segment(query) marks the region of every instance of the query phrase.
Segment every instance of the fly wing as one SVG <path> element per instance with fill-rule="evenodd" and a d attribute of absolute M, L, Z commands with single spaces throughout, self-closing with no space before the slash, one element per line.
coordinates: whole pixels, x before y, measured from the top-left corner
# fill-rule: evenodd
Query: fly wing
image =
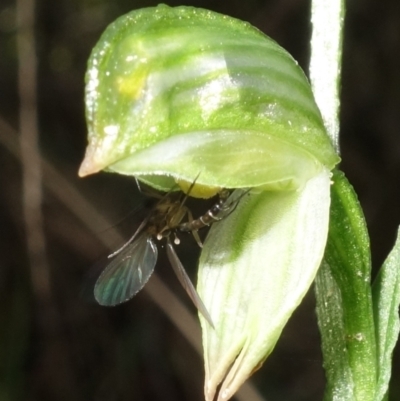
<path fill-rule="evenodd" d="M 169 238 L 167 240 L 167 256 L 171 265 L 181 284 L 184 288 L 196 307 L 212 327 L 214 327 L 211 317 L 207 309 L 204 304 L 193 285 L 184 268 L 178 257 L 172 244 Z"/>
<path fill-rule="evenodd" d="M 100 305 L 109 306 L 113 306 L 127 301 L 143 288 L 153 272 L 157 260 L 158 252 L 156 245 L 151 237 L 147 234 L 142 234 L 135 240 L 120 252 L 118 253 L 101 274 L 96 282 L 94 290 L 94 295 L 96 300 Z"/>

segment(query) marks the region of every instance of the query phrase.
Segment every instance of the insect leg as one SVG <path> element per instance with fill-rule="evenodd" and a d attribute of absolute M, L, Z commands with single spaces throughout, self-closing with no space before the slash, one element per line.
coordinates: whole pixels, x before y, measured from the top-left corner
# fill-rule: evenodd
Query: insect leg
<path fill-rule="evenodd" d="M 198 233 L 198 230 L 194 229 L 193 228 L 192 233 L 193 236 L 200 248 L 203 248 L 203 244 Z M 188 222 L 190 225 L 193 220 L 193 216 L 190 210 L 188 210 Z"/>
<path fill-rule="evenodd" d="M 215 328 L 210 315 L 208 311 L 193 285 L 184 268 L 178 257 L 172 244 L 169 237 L 167 239 L 167 256 L 176 275 L 177 275 L 178 279 L 193 302 L 196 307 L 199 311 L 213 328 Z"/>
<path fill-rule="evenodd" d="M 117 250 L 108 256 L 108 258 L 111 258 L 118 254 L 125 249 L 128 245 L 132 243 L 137 236 L 143 229 L 147 223 L 149 219 L 149 216 L 148 215 L 143 221 L 133 235 L 126 243 Z"/>

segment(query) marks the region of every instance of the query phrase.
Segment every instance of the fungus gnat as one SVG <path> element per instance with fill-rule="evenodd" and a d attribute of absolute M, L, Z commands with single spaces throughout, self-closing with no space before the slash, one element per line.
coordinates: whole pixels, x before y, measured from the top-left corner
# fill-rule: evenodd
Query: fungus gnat
<path fill-rule="evenodd" d="M 160 199 L 147 217 L 141 224 L 132 237 L 118 250 L 109 256 L 112 260 L 97 279 L 94 290 L 95 299 L 100 305 L 109 306 L 114 306 L 129 300 L 142 289 L 152 274 L 157 260 L 158 252 L 156 240 L 166 239 L 166 250 L 169 261 L 180 282 L 197 308 L 211 325 L 213 325 L 210 315 L 194 287 L 177 255 L 170 237 L 174 237 L 173 243 L 179 244 L 179 240 L 176 234 L 176 229 L 187 214 L 191 215 L 189 210 L 184 204 L 187 197 L 182 200 L 174 200 L 171 194 L 167 194 Z"/>
<path fill-rule="evenodd" d="M 166 240 L 166 251 L 168 259 L 178 279 L 198 310 L 204 316 L 211 326 L 213 325 L 210 315 L 193 285 L 176 253 L 173 244 L 177 245 L 181 242 L 177 236 L 177 231 L 191 232 L 199 245 L 203 246 L 196 231 L 214 222 L 219 221 L 228 216 L 235 208 L 243 194 L 232 201 L 228 200 L 231 192 L 223 188 L 220 192 L 218 202 L 201 217 L 194 220 L 190 211 L 185 205 L 188 194 L 183 199 L 176 198 L 175 194 L 169 193 L 160 198 L 147 217 L 140 225 L 132 237 L 119 249 L 110 255 L 111 261 L 97 279 L 94 290 L 95 299 L 100 305 L 109 306 L 114 306 L 128 301 L 142 289 L 149 279 L 153 272 L 157 261 L 158 251 L 156 240 Z M 181 223 L 187 217 L 188 221 Z"/>

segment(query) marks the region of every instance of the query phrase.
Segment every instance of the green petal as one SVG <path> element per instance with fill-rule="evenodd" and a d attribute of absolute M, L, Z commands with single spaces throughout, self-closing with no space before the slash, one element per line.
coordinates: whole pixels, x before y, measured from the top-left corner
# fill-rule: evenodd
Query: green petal
<path fill-rule="evenodd" d="M 169 175 L 192 182 L 197 175 L 196 183 L 229 188 L 260 187 L 265 190 L 287 190 L 299 188 L 311 177 L 316 176 L 324 167 L 307 153 L 289 144 L 282 145 L 278 139 L 269 135 L 261 135 L 255 132 L 247 131 L 235 131 L 221 130 L 212 132 L 205 131 L 188 134 L 176 135 L 122 160 L 109 167 L 111 169 L 123 174 L 129 174 L 133 171 L 136 176 L 147 175 L 151 173 Z M 157 186 L 162 191 L 170 188 Z"/>
<path fill-rule="evenodd" d="M 170 182 L 155 177 L 165 175 L 191 182 L 200 173 L 199 184 L 223 187 L 263 186 L 274 189 L 299 187 L 321 170 L 321 164 L 330 169 L 339 161 L 326 134 L 321 117 L 305 75 L 290 55 L 272 40 L 247 23 L 209 11 L 188 7 L 161 6 L 134 11 L 121 17 L 109 26 L 94 49 L 89 61 L 86 79 L 86 110 L 89 132 L 89 145 L 79 175 L 86 175 L 105 169 L 119 173 L 145 177 L 148 182 L 161 189 Z"/>
<path fill-rule="evenodd" d="M 202 318 L 203 338 L 206 376 L 205 387 L 206 400 L 213 400 L 218 385 L 222 383 L 218 400 L 228 400 L 271 352 L 286 322 L 307 291 L 315 276 L 323 255 L 328 229 L 330 198 L 330 174 L 325 169 L 316 177 L 310 180 L 301 191 L 265 192 L 244 197 L 235 211 L 226 219 L 212 227 L 205 243 L 201 257 L 198 281 L 198 291 L 211 315 L 216 329 L 211 328 Z"/>

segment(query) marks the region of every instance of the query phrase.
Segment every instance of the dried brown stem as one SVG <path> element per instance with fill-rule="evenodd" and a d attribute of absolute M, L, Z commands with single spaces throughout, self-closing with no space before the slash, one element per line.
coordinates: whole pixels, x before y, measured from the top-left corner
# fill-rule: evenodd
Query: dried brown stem
<path fill-rule="evenodd" d="M 36 80 L 37 70 L 37 64 L 35 52 L 34 22 L 35 16 L 35 0 L 17 0 L 17 21 L 18 25 L 17 40 L 18 68 L 18 85 L 20 101 L 19 124 L 22 173 L 23 199 L 23 209 L 27 247 L 31 275 L 32 285 L 36 300 L 40 303 L 47 303 L 50 297 L 50 284 L 48 263 L 46 255 L 46 242 L 43 224 L 42 203 L 42 180 L 38 142 L 37 111 L 37 84 Z"/>

